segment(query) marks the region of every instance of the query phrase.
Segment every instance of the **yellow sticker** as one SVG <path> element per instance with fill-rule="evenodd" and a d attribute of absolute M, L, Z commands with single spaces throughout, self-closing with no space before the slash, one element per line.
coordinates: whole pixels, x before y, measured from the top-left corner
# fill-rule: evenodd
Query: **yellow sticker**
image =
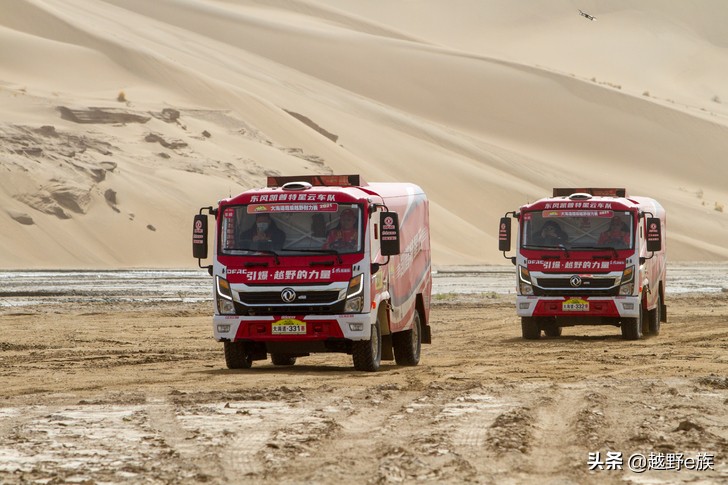
<path fill-rule="evenodd" d="M 589 311 L 589 302 L 583 299 L 579 298 L 571 298 L 562 303 L 562 311 Z"/>
<path fill-rule="evenodd" d="M 277 335 L 304 335 L 307 333 L 306 328 L 306 322 L 295 319 L 282 319 L 272 323 L 272 334 Z"/>

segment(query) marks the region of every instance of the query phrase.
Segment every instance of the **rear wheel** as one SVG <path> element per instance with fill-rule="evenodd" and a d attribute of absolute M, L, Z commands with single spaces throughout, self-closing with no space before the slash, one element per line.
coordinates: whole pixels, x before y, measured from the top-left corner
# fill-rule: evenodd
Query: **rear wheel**
<path fill-rule="evenodd" d="M 522 333 L 522 337 L 525 339 L 539 339 L 541 332 L 538 321 L 535 317 L 521 317 Z"/>
<path fill-rule="evenodd" d="M 551 337 L 560 337 L 562 334 L 562 327 L 560 327 L 554 323 L 549 323 L 545 325 L 543 330 L 546 336 Z"/>
<path fill-rule="evenodd" d="M 622 320 L 621 327 L 621 331 L 623 339 L 628 340 L 638 340 L 642 338 L 643 334 L 642 330 L 643 328 L 643 307 L 640 303 L 639 312 L 639 316 L 636 318 L 626 318 Z"/>
<path fill-rule="evenodd" d="M 296 357 L 289 354 L 275 353 L 271 353 L 271 360 L 274 365 L 281 366 L 293 366 L 296 362 Z"/>
<path fill-rule="evenodd" d="M 247 350 L 244 342 L 224 342 L 224 351 L 226 364 L 229 369 L 246 369 L 251 367 L 252 363 L 252 356 Z"/>
<path fill-rule="evenodd" d="M 356 370 L 373 372 L 379 369 L 381 361 L 381 336 L 379 326 L 379 321 L 371 327 L 371 336 L 369 340 L 354 341 L 352 351 L 353 363 Z"/>
<path fill-rule="evenodd" d="M 394 352 L 395 360 L 398 365 L 409 366 L 414 366 L 419 363 L 421 351 L 421 320 L 418 312 L 415 311 L 412 329 L 405 331 L 392 334 L 392 343 Z"/>
<path fill-rule="evenodd" d="M 659 335 L 660 331 L 662 303 L 661 297 L 659 294 L 658 296 L 655 309 L 648 312 L 648 323 L 649 333 L 651 336 L 655 336 Z"/>

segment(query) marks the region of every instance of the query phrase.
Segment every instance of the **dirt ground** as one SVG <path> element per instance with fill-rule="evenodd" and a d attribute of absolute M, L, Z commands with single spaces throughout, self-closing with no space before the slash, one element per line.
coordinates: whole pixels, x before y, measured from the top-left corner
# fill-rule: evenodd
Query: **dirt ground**
<path fill-rule="evenodd" d="M 0 310 L 0 483 L 458 483 L 728 483 L 728 293 L 671 296 L 668 300 L 669 320 L 658 337 L 623 342 L 616 327 L 568 327 L 561 338 L 522 341 L 512 296 L 440 296 L 432 310 L 433 345 L 424 346 L 420 366 L 402 368 L 386 361 L 378 373 L 354 372 L 349 355 L 329 354 L 300 358 L 294 367 L 275 367 L 268 361 L 255 362 L 251 370 L 232 371 L 225 369 L 222 346 L 211 339 L 210 304 L 132 303 L 111 306 L 82 302 Z M 647 471 L 639 474 L 640 455 L 645 456 Z"/>

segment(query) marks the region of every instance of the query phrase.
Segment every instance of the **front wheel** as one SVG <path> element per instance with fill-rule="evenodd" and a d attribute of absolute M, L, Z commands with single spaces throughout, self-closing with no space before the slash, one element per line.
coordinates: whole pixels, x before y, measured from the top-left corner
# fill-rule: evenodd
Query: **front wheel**
<path fill-rule="evenodd" d="M 640 303 L 639 317 L 635 318 L 625 318 L 621 323 L 621 331 L 623 339 L 628 340 L 638 340 L 642 338 L 643 334 L 644 315 L 643 314 L 643 307 Z"/>
<path fill-rule="evenodd" d="M 247 348 L 244 342 L 224 342 L 224 352 L 226 364 L 229 369 L 249 369 L 252 365 L 252 357 Z"/>
<path fill-rule="evenodd" d="M 371 336 L 369 340 L 361 340 L 353 342 L 352 354 L 354 367 L 356 370 L 373 372 L 379 369 L 381 361 L 381 337 L 378 320 L 371 328 Z"/>
<path fill-rule="evenodd" d="M 540 337 L 541 331 L 538 320 L 534 317 L 521 317 L 522 333 L 522 337 L 525 339 L 539 339 Z"/>
<path fill-rule="evenodd" d="M 392 334 L 392 342 L 396 364 L 404 366 L 414 366 L 419 363 L 421 351 L 421 320 L 418 312 L 415 310 L 413 325 L 411 329 L 406 331 L 398 332 Z"/>

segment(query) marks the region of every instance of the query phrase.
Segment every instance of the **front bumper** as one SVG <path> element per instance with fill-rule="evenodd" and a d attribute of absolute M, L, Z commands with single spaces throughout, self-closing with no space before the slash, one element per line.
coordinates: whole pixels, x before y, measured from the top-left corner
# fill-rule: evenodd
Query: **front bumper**
<path fill-rule="evenodd" d="M 620 318 L 638 318 L 640 309 L 640 296 L 586 297 L 574 297 L 516 296 L 517 316 L 522 317 L 597 317 Z"/>
<path fill-rule="evenodd" d="M 213 319 L 213 333 L 216 341 L 233 341 L 242 340 L 262 342 L 304 342 L 323 341 L 331 339 L 366 340 L 370 339 L 371 333 L 371 314 L 345 314 L 341 315 L 265 316 L 215 315 Z"/>

